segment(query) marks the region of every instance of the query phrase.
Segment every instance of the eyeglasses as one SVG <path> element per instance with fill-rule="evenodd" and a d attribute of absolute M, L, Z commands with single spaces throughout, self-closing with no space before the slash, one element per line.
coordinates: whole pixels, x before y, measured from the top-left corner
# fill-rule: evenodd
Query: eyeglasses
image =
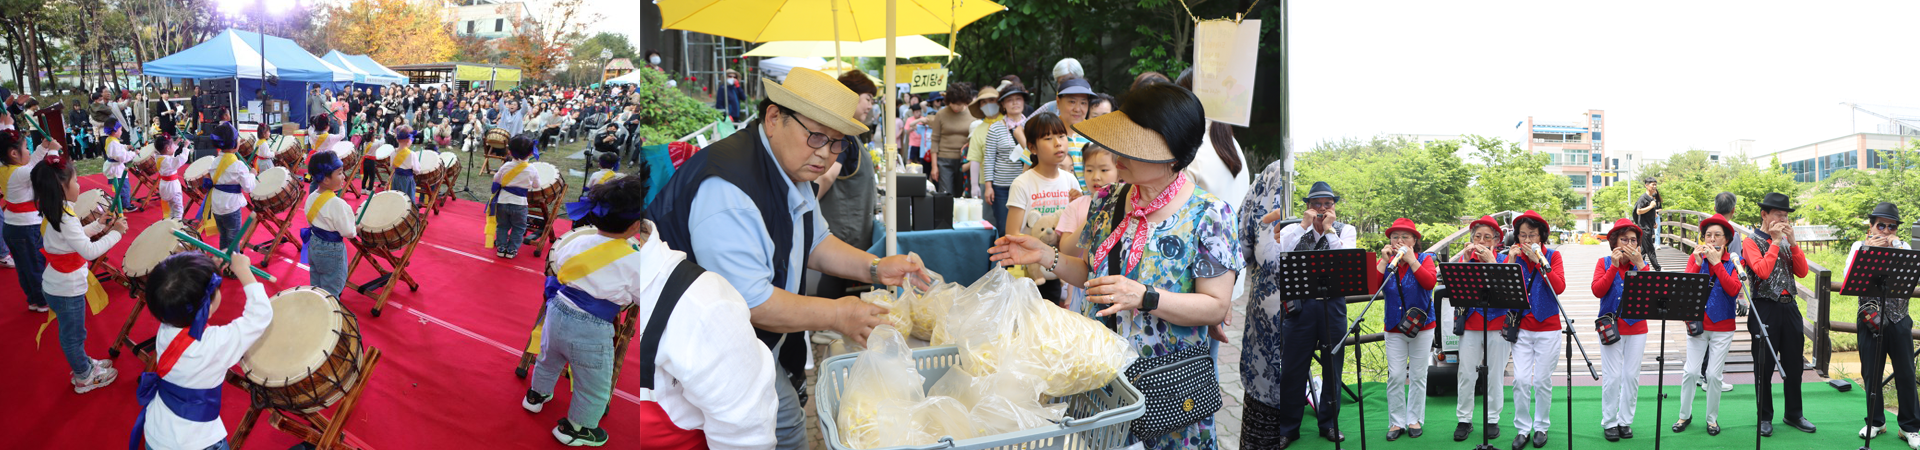
<path fill-rule="evenodd" d="M 1320 210 L 1330 209 L 1334 208 L 1337 202 L 1327 201 L 1322 202 L 1310 202 L 1309 207 L 1313 209 L 1322 209 Z"/>
<path fill-rule="evenodd" d="M 1517 234 L 1518 237 L 1523 238 L 1539 238 L 1541 234 L 1535 233 L 1530 233 L 1522 232 Z"/>
<path fill-rule="evenodd" d="M 1494 240 L 1498 238 L 1490 234 L 1474 234 L 1472 238 L 1474 240 Z"/>
<path fill-rule="evenodd" d="M 1873 225 L 1878 229 L 1890 231 L 1897 230 L 1898 224 L 1889 223 L 1885 222 L 1880 222 Z"/>
<path fill-rule="evenodd" d="M 845 141 L 845 138 L 835 139 L 831 138 L 826 134 L 813 131 L 802 122 L 792 115 L 787 117 L 808 133 L 807 144 L 814 149 L 820 149 L 829 145 Z M 838 145 L 833 145 L 829 152 L 834 154 L 838 154 L 842 152 L 843 148 Z"/>

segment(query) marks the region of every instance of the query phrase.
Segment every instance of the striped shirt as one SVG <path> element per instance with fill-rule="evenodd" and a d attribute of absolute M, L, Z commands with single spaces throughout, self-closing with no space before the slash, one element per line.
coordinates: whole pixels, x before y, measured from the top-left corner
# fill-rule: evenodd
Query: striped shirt
<path fill-rule="evenodd" d="M 1019 148 L 1006 122 L 993 123 L 988 129 L 984 146 L 985 176 L 993 186 L 1010 186 L 1013 182 L 1026 168 L 1023 164 L 1012 159 Z"/>
<path fill-rule="evenodd" d="M 1090 141 L 1082 136 L 1074 135 L 1069 137 L 1068 144 L 1069 146 L 1068 155 L 1073 164 L 1073 175 L 1079 179 L 1079 189 L 1086 192 L 1086 181 L 1083 154 L 1083 149 Z"/>

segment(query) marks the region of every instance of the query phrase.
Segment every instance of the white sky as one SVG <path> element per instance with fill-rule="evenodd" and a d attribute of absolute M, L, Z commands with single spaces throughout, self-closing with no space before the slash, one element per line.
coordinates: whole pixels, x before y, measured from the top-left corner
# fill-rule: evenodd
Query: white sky
<path fill-rule="evenodd" d="M 1756 155 L 1850 134 L 1850 110 L 1839 102 L 1920 107 L 1920 58 L 1915 57 L 1914 19 L 1920 16 L 1920 1 L 1798 2 L 1611 1 L 1599 2 L 1476 1 L 1472 2 L 1390 1 L 1292 1 L 1292 122 L 1296 148 L 1304 150 L 1322 140 L 1390 133 L 1479 134 L 1514 139 L 1520 135 L 1514 125 L 1532 114 L 1536 121 L 1575 122 L 1588 108 L 1604 110 L 1607 150 L 1638 150 L 1653 158 L 1692 148 L 1723 150 L 1735 139 L 1754 139 Z M 1861 127 L 1870 129 L 1873 118 L 1862 114 Z"/>

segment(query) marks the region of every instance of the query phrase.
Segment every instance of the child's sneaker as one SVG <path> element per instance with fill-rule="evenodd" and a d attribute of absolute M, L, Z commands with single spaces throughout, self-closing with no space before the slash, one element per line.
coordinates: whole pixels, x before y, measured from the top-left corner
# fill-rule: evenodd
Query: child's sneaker
<path fill-rule="evenodd" d="M 50 312 L 50 307 L 43 305 L 27 305 L 30 312 L 45 313 Z"/>
<path fill-rule="evenodd" d="M 587 446 L 598 447 L 604 445 L 608 439 L 606 432 L 600 428 L 576 428 L 567 418 L 558 420 L 558 425 L 553 430 L 553 435 L 563 444 L 569 446 Z"/>
<path fill-rule="evenodd" d="M 522 403 L 523 408 L 533 413 L 539 413 L 543 410 L 544 404 L 552 398 L 552 395 L 542 395 L 531 389 L 529 389 Z"/>
<path fill-rule="evenodd" d="M 15 268 L 16 266 L 14 260 L 10 254 L 0 258 L 0 267 L 9 268 Z"/>
<path fill-rule="evenodd" d="M 92 369 L 86 377 L 73 377 L 71 382 L 77 394 L 83 394 L 112 383 L 117 377 L 117 371 L 111 367 L 111 360 L 92 360 Z"/>

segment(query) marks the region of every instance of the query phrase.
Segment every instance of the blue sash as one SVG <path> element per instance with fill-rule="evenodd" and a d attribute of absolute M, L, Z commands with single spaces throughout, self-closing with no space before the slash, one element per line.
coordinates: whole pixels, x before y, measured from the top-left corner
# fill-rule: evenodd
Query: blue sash
<path fill-rule="evenodd" d="M 577 288 L 561 284 L 556 277 L 550 276 L 546 278 L 544 297 L 550 299 L 554 298 L 556 293 L 561 294 L 576 306 L 594 316 L 611 323 L 615 322 L 621 307 L 609 301 L 595 297 Z"/>

